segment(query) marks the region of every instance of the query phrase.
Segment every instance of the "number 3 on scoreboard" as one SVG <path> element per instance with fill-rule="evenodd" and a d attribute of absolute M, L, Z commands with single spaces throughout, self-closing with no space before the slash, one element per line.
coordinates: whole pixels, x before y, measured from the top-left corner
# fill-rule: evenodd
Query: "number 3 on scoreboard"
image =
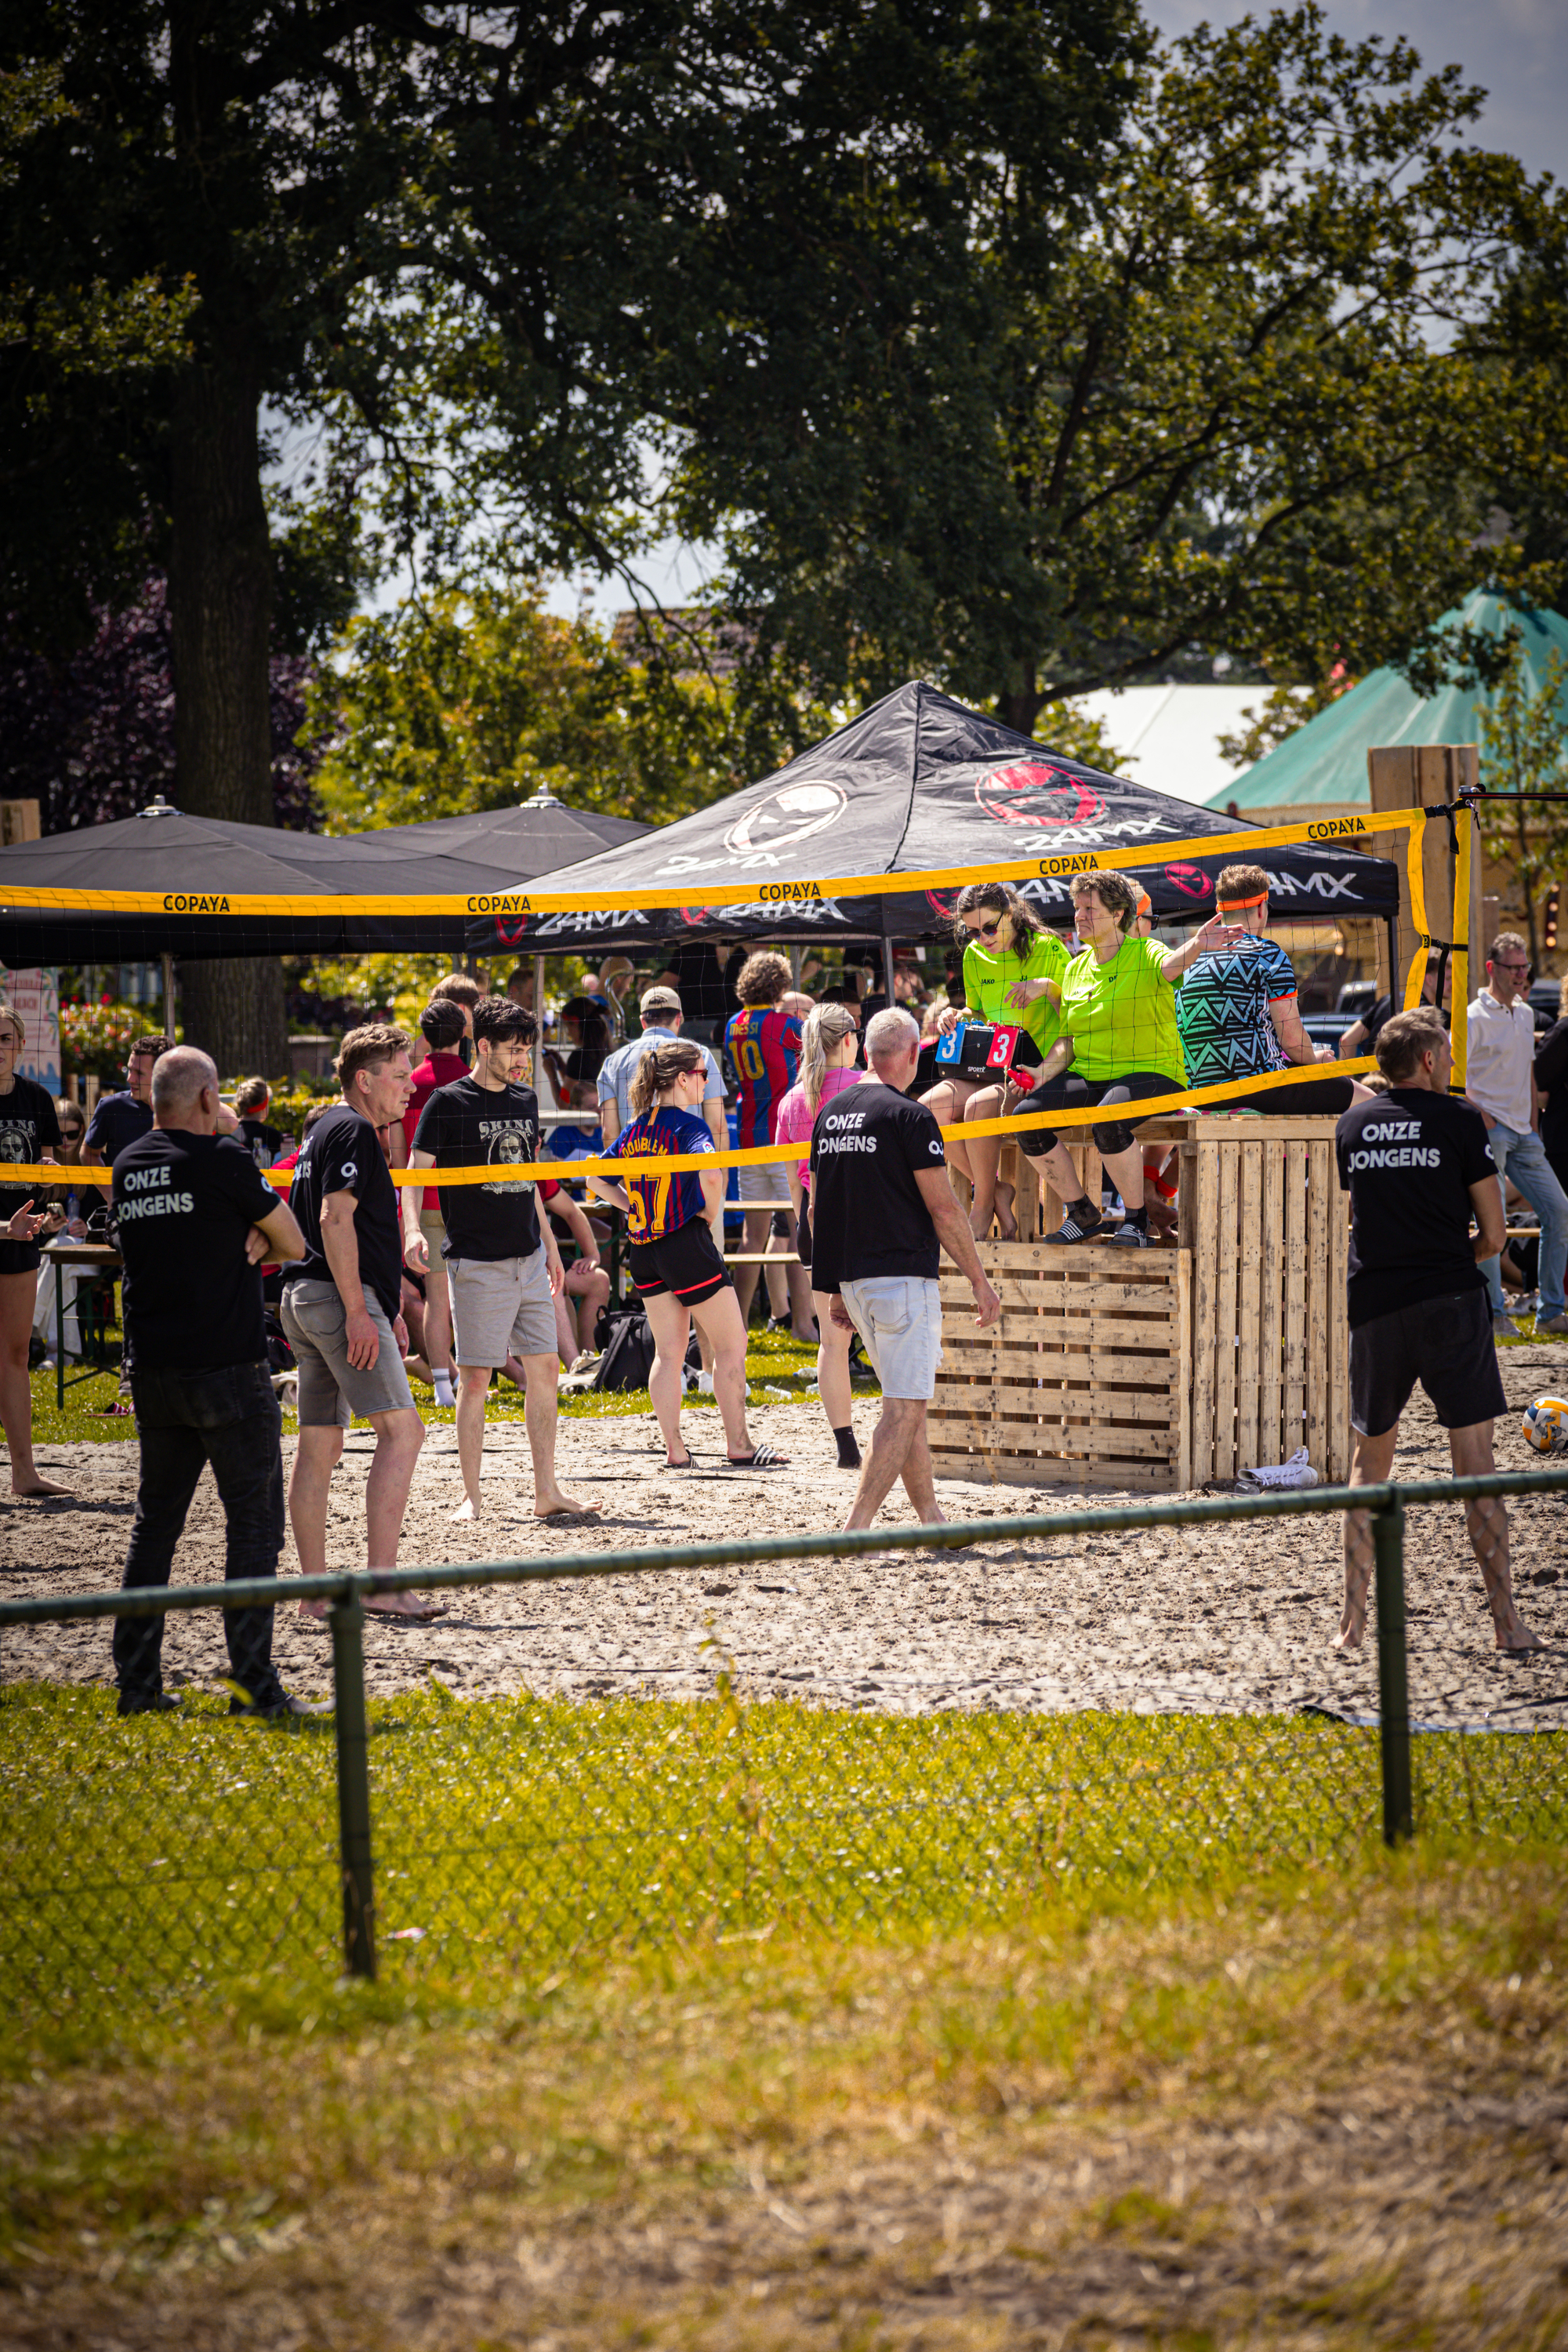
<path fill-rule="evenodd" d="M 765 1074 L 765 1066 L 760 1047 L 754 1039 L 743 1037 L 735 1042 L 734 1054 L 742 1076 L 753 1082 L 761 1079 Z"/>

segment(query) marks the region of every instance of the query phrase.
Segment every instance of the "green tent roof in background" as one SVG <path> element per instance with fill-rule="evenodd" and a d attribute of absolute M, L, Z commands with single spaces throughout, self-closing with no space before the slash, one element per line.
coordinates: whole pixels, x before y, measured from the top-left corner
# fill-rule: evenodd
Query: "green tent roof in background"
<path fill-rule="evenodd" d="M 1371 748 L 1404 744 L 1472 743 L 1480 740 L 1476 709 L 1491 699 L 1483 689 L 1448 687 L 1428 698 L 1418 698 L 1399 673 L 1386 667 L 1373 672 L 1205 803 L 1222 811 L 1233 802 L 1244 815 L 1258 810 L 1332 803 L 1370 806 L 1366 752 Z M 1519 628 L 1532 691 L 1540 692 L 1547 661 L 1553 651 L 1568 656 L 1568 621 L 1555 612 L 1515 605 L 1488 592 L 1477 591 L 1442 620 L 1500 635 L 1510 623 Z M 1558 698 L 1568 719 L 1567 686 Z"/>

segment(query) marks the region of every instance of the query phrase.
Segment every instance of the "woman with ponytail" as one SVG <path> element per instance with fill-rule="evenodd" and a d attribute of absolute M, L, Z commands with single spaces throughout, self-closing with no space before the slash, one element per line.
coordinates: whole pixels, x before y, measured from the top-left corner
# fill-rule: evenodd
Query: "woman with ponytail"
<path fill-rule="evenodd" d="M 592 1191 L 621 1207 L 627 1218 L 631 1273 L 648 1318 L 656 1350 L 648 1389 L 666 1444 L 668 1470 L 690 1471 L 695 1464 L 679 1433 L 684 1368 L 693 1315 L 713 1350 L 715 1392 L 733 1466 L 772 1469 L 784 1462 L 768 1444 L 752 1443 L 745 1422 L 745 1333 L 731 1280 L 711 1230 L 723 1214 L 725 1179 L 723 1168 L 658 1171 L 658 1162 L 678 1157 L 715 1156 L 714 1139 L 700 1111 L 707 1066 L 701 1048 L 689 1041 L 666 1035 L 648 1048 L 630 1081 L 629 1102 L 635 1116 L 615 1141 L 612 1159 L 650 1162 L 648 1174 L 629 1175 L 625 1185 L 590 1175 Z"/>
<path fill-rule="evenodd" d="M 1055 1043 L 1058 1030 L 1055 1005 L 1041 988 L 1018 1010 L 1012 996 L 1022 982 L 1060 981 L 1070 961 L 1068 950 L 1053 933 L 1040 929 L 1019 893 L 1005 882 L 988 882 L 964 887 L 955 904 L 955 937 L 963 948 L 963 1008 L 943 1007 L 937 1024 L 944 1037 L 962 1021 L 1019 1028 L 1014 1060 L 1026 1068 L 1038 1066 Z M 1002 1239 L 1016 1239 L 1011 1187 L 996 1184 L 1002 1138 L 990 1136 L 948 1144 L 947 1161 L 972 1183 L 971 1230 L 978 1240 L 988 1235 L 994 1214 Z M 954 1073 L 921 1097 L 942 1127 L 1000 1116 L 1005 1085 Z"/>
<path fill-rule="evenodd" d="M 778 1114 L 775 1139 L 808 1146 L 817 1110 L 865 1075 L 854 1064 L 859 1035 L 854 1009 L 834 1002 L 815 1006 L 805 1021 L 799 1081 L 784 1094 Z M 817 1325 L 819 1394 L 837 1444 L 839 1468 L 858 1469 L 861 1460 L 852 1429 L 849 1349 L 852 1329 L 833 1324 L 830 1297 L 812 1292 Z M 785 1162 L 785 1171 L 796 1216 L 802 1265 L 810 1267 L 809 1159 Z"/>

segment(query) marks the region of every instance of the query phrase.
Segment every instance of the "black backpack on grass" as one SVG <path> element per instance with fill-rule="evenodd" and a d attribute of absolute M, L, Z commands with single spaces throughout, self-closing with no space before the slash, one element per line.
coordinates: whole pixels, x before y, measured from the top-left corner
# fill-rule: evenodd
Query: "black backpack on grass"
<path fill-rule="evenodd" d="M 610 1315 L 610 1333 L 591 1384 L 593 1392 L 634 1391 L 647 1388 L 655 1355 L 655 1343 L 646 1312 L 639 1307 Z"/>

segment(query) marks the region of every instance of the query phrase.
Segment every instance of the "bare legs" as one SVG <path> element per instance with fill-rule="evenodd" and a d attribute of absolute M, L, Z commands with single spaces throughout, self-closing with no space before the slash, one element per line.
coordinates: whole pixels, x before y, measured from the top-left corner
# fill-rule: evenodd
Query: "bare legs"
<path fill-rule="evenodd" d="M 1466 1503 L 1467 1528 L 1481 1573 L 1500 1650 L 1526 1650 L 1543 1646 L 1519 1616 L 1511 1592 L 1509 1522 L 1506 1507 L 1501 1497 L 1480 1497 Z M 1344 1519 L 1344 1601 L 1340 1628 L 1333 1645 L 1342 1654 L 1359 1650 L 1365 1630 L 1368 1594 L 1374 1559 L 1370 1512 L 1352 1509 Z M 1495 1469 L 1490 1420 L 1449 1430 L 1452 1465 L 1456 1476 L 1482 1475 Z M 1382 1484 L 1391 1474 L 1398 1433 L 1398 1425 L 1373 1437 L 1354 1432 L 1354 1453 L 1350 1480 L 1351 1486 Z"/>
<path fill-rule="evenodd" d="M 425 1427 L 416 1409 L 399 1408 L 370 1416 L 377 1443 L 366 1487 L 367 1570 L 395 1569 L 413 1472 L 425 1439 Z M 344 1431 L 336 1424 L 301 1427 L 289 1497 L 289 1517 L 302 1576 L 326 1575 L 326 1532 L 329 1493 L 332 1473 L 342 1456 Z M 363 1604 L 367 1611 L 394 1615 L 426 1616 L 429 1609 L 413 1594 L 398 1593 L 369 1597 Z M 301 1613 L 319 1618 L 327 1612 L 325 1601 L 302 1601 Z"/>
<path fill-rule="evenodd" d="M 765 1275 L 770 1312 L 775 1320 L 783 1317 L 790 1307 L 785 1267 L 779 1265 L 742 1265 L 735 1270 L 735 1289 L 742 1324 L 748 1323 L 760 1272 Z M 743 1216 L 743 1251 L 749 1255 L 762 1255 L 767 1252 L 771 1237 L 772 1207 L 748 1208 Z"/>
<path fill-rule="evenodd" d="M 424 1354 L 433 1371 L 440 1370 L 449 1377 L 454 1368 L 452 1350 L 453 1332 L 448 1282 L 438 1244 L 431 1244 L 426 1272 L 424 1319 Z"/>
<path fill-rule="evenodd" d="M 534 1485 L 533 1515 L 540 1519 L 561 1514 L 592 1514 L 597 1507 L 567 1494 L 558 1485 L 555 1471 L 559 1363 L 557 1355 L 539 1353 L 508 1360 L 509 1377 L 521 1381 L 525 1392 L 525 1425 L 532 1463 Z M 486 1366 L 459 1366 L 456 1423 L 464 1500 L 452 1514 L 457 1520 L 470 1520 L 478 1517 L 487 1397 L 492 1370 Z"/>
<path fill-rule="evenodd" d="M 973 1082 L 955 1077 L 942 1080 L 921 1098 L 944 1129 L 961 1123 L 966 1113 L 968 1102 L 980 1090 Z M 947 1165 L 973 1184 L 975 1177 L 970 1154 L 973 1146 L 950 1139 L 946 1144 Z"/>
<path fill-rule="evenodd" d="M 31 1393 L 28 1359 L 38 1275 L 34 1271 L 0 1276 L 0 1419 L 10 1454 L 11 1493 L 16 1496 L 43 1498 L 68 1495 L 70 1490 L 40 1476 L 33 1459 Z M 56 1342 L 63 1348 L 63 1333 Z"/>
<path fill-rule="evenodd" d="M 817 1358 L 820 1397 L 831 1429 L 840 1429 L 852 1424 L 852 1386 L 849 1367 L 849 1349 L 854 1332 L 834 1324 L 831 1318 L 831 1297 L 822 1294 L 812 1295 L 820 1335 Z"/>
<path fill-rule="evenodd" d="M 709 1338 L 713 1349 L 714 1388 L 731 1458 L 744 1459 L 754 1451 L 745 1421 L 745 1330 L 736 1293 L 728 1286 L 691 1308 L 668 1291 L 644 1300 L 657 1350 L 649 1381 L 650 1398 L 664 1438 L 668 1463 L 679 1467 L 690 1458 L 680 1432 L 682 1372 L 691 1321 Z"/>
<path fill-rule="evenodd" d="M 854 1502 L 845 1524 L 846 1530 L 868 1528 L 895 1480 L 900 1478 L 921 1524 L 942 1524 L 944 1517 L 936 1502 L 927 1433 L 926 1400 L 884 1397 L 880 1416 L 871 1437 Z"/>
<path fill-rule="evenodd" d="M 976 1240 L 988 1237 L 994 1214 L 1002 1240 L 1016 1240 L 1017 1229 L 1013 1213 L 1014 1187 L 997 1184 L 997 1175 L 1004 1139 L 997 1134 L 967 1139 L 964 1145 L 973 1187 L 970 1218 L 971 1230 Z M 965 1123 L 1001 1117 L 1005 1090 L 998 1086 L 972 1090 L 961 1114 Z"/>

